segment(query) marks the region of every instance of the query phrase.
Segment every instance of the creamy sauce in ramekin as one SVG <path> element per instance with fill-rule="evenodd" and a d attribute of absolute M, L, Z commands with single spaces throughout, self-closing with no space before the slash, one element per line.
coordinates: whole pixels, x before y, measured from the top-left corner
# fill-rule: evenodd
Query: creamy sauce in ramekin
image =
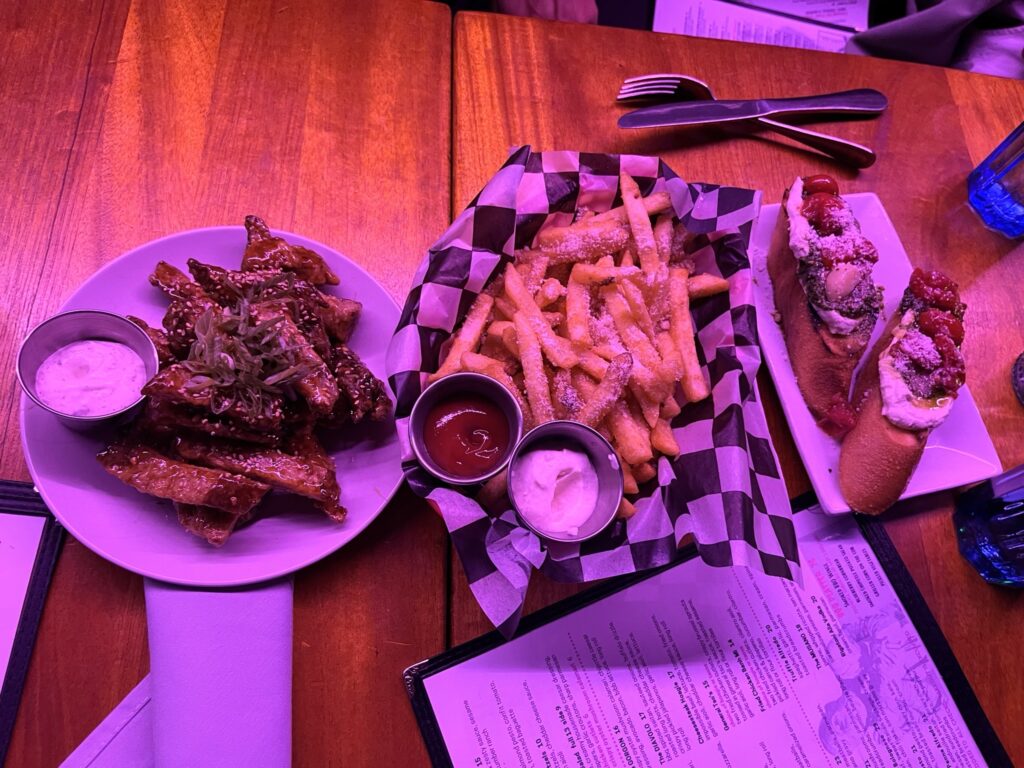
<path fill-rule="evenodd" d="M 83 340 L 66 345 L 46 358 L 35 373 L 35 395 L 50 408 L 62 414 L 84 417 L 102 416 L 120 411 L 136 402 L 147 379 L 144 361 L 128 346 L 116 342 L 97 340 Z"/>

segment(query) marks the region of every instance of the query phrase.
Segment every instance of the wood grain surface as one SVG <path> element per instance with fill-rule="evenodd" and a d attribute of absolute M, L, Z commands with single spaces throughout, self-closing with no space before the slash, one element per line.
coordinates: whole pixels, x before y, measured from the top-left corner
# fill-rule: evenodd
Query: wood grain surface
<path fill-rule="evenodd" d="M 328 243 L 363 265 L 401 300 L 424 250 L 449 221 L 450 73 L 451 14 L 443 4 L 402 1 L 366 3 L 188 0 L 39 3 L 25 1 L 0 4 L 1 106 L 6 119 L 0 138 L 6 169 L 0 189 L 1 273 L 0 367 L 11 372 L 17 345 L 30 327 L 54 312 L 87 276 L 125 251 L 161 235 L 202 226 L 240 223 L 246 213 L 260 213 L 272 225 Z M 405 490 L 355 543 L 298 576 L 295 589 L 293 717 L 295 766 L 420 765 L 427 760 L 400 679 L 404 667 L 444 648 L 447 539 L 442 524 Z M 58 765 L 144 675 L 148 666 L 142 580 L 105 562 L 71 539 L 62 553 L 44 612 L 7 766 Z M 28 480 L 18 438 L 17 385 L 11 377 L 0 395 L 0 477 Z"/>
<path fill-rule="evenodd" d="M 1024 117 L 1024 83 L 891 61 L 480 14 L 457 15 L 454 41 L 453 210 L 459 212 L 502 163 L 510 147 L 528 143 L 538 150 L 564 149 L 661 155 L 684 179 L 764 189 L 766 202 L 777 202 L 793 176 L 825 171 L 837 177 L 844 192 L 873 191 L 880 196 L 914 264 L 944 269 L 960 283 L 968 309 L 965 351 L 970 386 L 1005 467 L 1024 463 L 1024 412 L 1010 389 L 1008 372 L 1014 358 L 1024 350 L 1024 308 L 1019 298 L 1024 275 L 1024 246 L 986 230 L 966 203 L 965 180 L 968 172 Z M 1024 633 L 1024 595 L 987 586 L 958 554 L 951 522 L 952 496 L 945 492 L 904 503 L 886 515 L 886 527 L 946 635 L 990 719 L 1015 762 L 1024 765 L 1024 706 L 1018 681 L 1024 680 L 1024 660 L 1018 641 Z M 624 77 L 653 72 L 680 72 L 707 80 L 719 98 L 781 97 L 873 86 L 889 95 L 890 108 L 881 118 L 823 124 L 815 127 L 874 147 L 880 160 L 860 174 L 767 134 L 737 136 L 720 129 L 673 128 L 622 132 L 615 123 L 622 110 L 613 100 Z M 810 489 L 770 381 L 762 372 L 760 382 L 771 430 L 791 497 Z M 453 644 L 465 641 L 490 628 L 467 587 L 459 564 L 453 563 L 451 632 Z M 578 590 L 535 576 L 526 606 L 530 611 Z"/>

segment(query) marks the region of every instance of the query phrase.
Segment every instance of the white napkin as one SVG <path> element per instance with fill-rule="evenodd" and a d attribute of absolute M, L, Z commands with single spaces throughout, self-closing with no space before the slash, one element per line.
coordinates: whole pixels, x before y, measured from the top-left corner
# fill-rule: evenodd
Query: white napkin
<path fill-rule="evenodd" d="M 66 768 L 193 768 L 281 768 L 291 763 L 292 584 L 290 579 L 238 590 L 196 590 L 145 580 L 151 672 L 62 764 Z"/>

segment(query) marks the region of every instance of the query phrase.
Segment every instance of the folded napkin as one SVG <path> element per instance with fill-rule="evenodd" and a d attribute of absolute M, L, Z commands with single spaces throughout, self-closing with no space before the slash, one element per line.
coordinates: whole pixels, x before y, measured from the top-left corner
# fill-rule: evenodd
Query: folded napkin
<path fill-rule="evenodd" d="M 196 590 L 145 580 L 151 672 L 62 764 L 66 768 L 213 768 L 279 768 L 291 763 L 292 583 L 290 579 L 238 590 Z"/>

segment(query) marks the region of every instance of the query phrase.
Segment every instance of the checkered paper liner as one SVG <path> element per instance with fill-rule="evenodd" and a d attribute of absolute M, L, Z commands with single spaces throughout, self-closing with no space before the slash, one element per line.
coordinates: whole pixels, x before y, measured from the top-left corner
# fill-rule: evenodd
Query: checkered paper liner
<path fill-rule="evenodd" d="M 778 467 L 755 382 L 760 356 L 746 245 L 760 202 L 759 192 L 707 184 L 686 184 L 658 158 L 563 151 L 533 152 L 528 146 L 518 148 L 430 250 L 417 272 L 387 354 L 388 379 L 397 398 L 397 415 L 406 477 L 414 491 L 432 502 L 444 519 L 476 599 L 489 619 L 508 637 L 516 630 L 533 568 L 559 582 L 582 582 L 654 568 L 675 558 L 679 541 L 692 532 L 701 559 L 711 566 L 743 565 L 771 575 L 800 581 L 799 558 L 788 498 Z M 515 249 L 528 246 L 542 226 L 570 224 L 579 206 L 599 212 L 621 204 L 618 186 L 620 169 L 634 177 L 643 194 L 668 190 L 677 216 L 692 234 L 696 271 L 727 277 L 730 291 L 692 303 L 699 360 L 713 388 L 710 399 L 685 405 L 671 425 L 683 452 L 675 459 L 660 458 L 656 478 L 642 487 L 636 514 L 627 521 L 618 520 L 596 537 L 578 545 L 543 541 L 519 523 L 510 507 L 499 515 L 489 514 L 472 499 L 475 488 L 459 490 L 442 484 L 418 466 L 408 440 L 408 416 L 430 373 L 437 369 L 447 342 L 480 291 L 513 259 Z"/>

